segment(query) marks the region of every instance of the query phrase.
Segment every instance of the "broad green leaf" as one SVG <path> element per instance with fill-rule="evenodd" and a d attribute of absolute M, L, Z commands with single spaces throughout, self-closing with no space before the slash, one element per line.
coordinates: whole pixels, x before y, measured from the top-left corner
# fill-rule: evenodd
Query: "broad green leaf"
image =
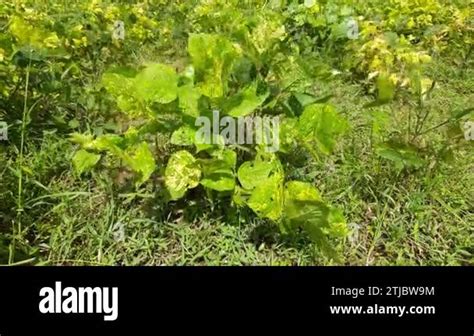
<path fill-rule="evenodd" d="M 136 109 L 136 102 L 133 96 L 134 90 L 134 79 L 129 77 L 124 76 L 118 73 L 111 73 L 107 72 L 102 77 L 102 84 L 106 89 L 116 100 L 117 105 L 121 111 L 129 113 Z"/>
<path fill-rule="evenodd" d="M 308 183 L 296 181 L 291 181 L 286 183 L 285 188 L 285 218 L 291 226 L 298 226 L 304 223 L 313 222 L 317 222 L 323 225 L 327 224 L 325 221 L 329 212 L 327 207 L 322 199 L 318 190 Z"/>
<path fill-rule="evenodd" d="M 110 93 L 114 96 L 117 97 L 121 95 L 131 95 L 133 88 L 133 78 L 126 77 L 117 73 L 107 72 L 102 75 L 102 84 L 106 89 Z"/>
<path fill-rule="evenodd" d="M 290 181 L 285 184 L 285 189 L 286 197 L 292 200 L 307 201 L 321 201 L 322 199 L 320 194 L 318 190 L 310 184 L 308 183 L 297 181 Z"/>
<path fill-rule="evenodd" d="M 234 170 L 237 162 L 237 155 L 235 151 L 228 149 L 224 149 L 220 150 L 217 150 L 211 153 L 212 156 L 217 159 L 222 160 L 231 168 Z"/>
<path fill-rule="evenodd" d="M 87 134 L 76 133 L 72 133 L 70 136 L 71 141 L 80 145 L 84 149 L 100 151 L 106 151 L 111 152 L 116 155 L 120 156 L 122 155 L 122 151 L 121 147 L 123 144 L 124 139 L 121 136 L 113 134 L 107 134 L 100 136 L 95 139 L 93 135 Z"/>
<path fill-rule="evenodd" d="M 81 147 L 86 148 L 91 148 L 91 144 L 92 144 L 94 140 L 94 136 L 90 134 L 75 133 L 71 133 L 73 134 L 70 134 L 70 140 L 75 143 L 81 145 Z"/>
<path fill-rule="evenodd" d="M 198 153 L 204 151 L 213 150 L 211 149 L 215 148 L 215 145 L 211 144 L 199 143 L 197 143 L 195 144 L 196 148 L 196 153 Z"/>
<path fill-rule="evenodd" d="M 331 207 L 328 218 L 329 224 L 329 228 L 325 230 L 325 233 L 333 237 L 337 237 L 341 238 L 345 237 L 349 233 L 349 229 L 341 209 L 333 207 Z"/>
<path fill-rule="evenodd" d="M 126 164 L 135 172 L 140 174 L 140 178 L 137 182 L 137 185 L 141 185 L 149 179 L 156 168 L 156 164 L 152 153 L 149 148 L 148 144 L 145 142 L 141 142 L 137 147 L 132 147 L 133 153 L 126 156 Z"/>
<path fill-rule="evenodd" d="M 256 20 L 254 20 L 251 31 L 251 34 L 248 35 L 247 39 L 252 45 L 258 53 L 261 58 L 265 60 L 262 56 L 264 53 L 269 52 L 274 48 L 276 48 L 276 44 L 284 40 L 286 33 L 284 22 L 282 17 L 276 13 L 274 11 L 271 16 L 269 12 L 265 17 L 260 16 L 256 16 Z"/>
<path fill-rule="evenodd" d="M 344 237 L 347 233 L 347 226 L 341 211 L 326 204 L 321 197 L 319 190 L 308 183 L 294 181 L 286 183 L 285 188 L 284 219 L 286 227 L 293 229 L 300 227 L 304 229 L 314 241 L 322 245 L 327 245 L 327 236 L 338 237 Z"/>
<path fill-rule="evenodd" d="M 260 95 L 257 94 L 257 83 L 254 83 L 244 89 L 239 93 L 236 96 L 232 97 L 228 103 L 229 106 L 227 107 L 229 110 L 227 114 L 233 117 L 243 117 L 252 113 L 260 106 L 261 106 L 266 99 L 269 95 L 269 92 L 266 92 Z"/>
<path fill-rule="evenodd" d="M 178 91 L 179 101 L 179 106 L 183 111 L 183 113 L 193 117 L 197 117 L 200 115 L 198 107 L 199 103 L 199 98 L 201 97 L 201 93 L 191 84 L 189 84 L 179 87 Z"/>
<path fill-rule="evenodd" d="M 262 181 L 253 191 L 247 202 L 247 204 L 259 217 L 266 218 L 277 221 L 281 218 L 283 210 L 283 176 L 279 172 Z"/>
<path fill-rule="evenodd" d="M 82 150 L 77 151 L 72 159 L 73 165 L 77 173 L 80 175 L 84 172 L 88 171 L 94 167 L 97 164 L 101 157 L 100 155 L 91 153 L 85 150 L 80 149 Z"/>
<path fill-rule="evenodd" d="M 235 186 L 234 192 L 232 196 L 232 200 L 235 205 L 240 206 L 245 206 L 249 196 L 251 195 L 247 191 L 242 188 L 238 186 Z"/>
<path fill-rule="evenodd" d="M 171 137 L 171 143 L 175 145 L 187 146 L 192 145 L 196 142 L 195 141 L 196 130 L 189 126 L 189 125 L 185 125 L 174 131 Z"/>
<path fill-rule="evenodd" d="M 268 218 L 274 220 L 280 219 L 283 209 L 283 188 L 284 174 L 282 166 L 277 156 L 272 153 L 258 152 L 254 162 L 246 162 L 239 168 L 238 175 L 241 185 L 245 188 L 244 192 L 252 192 L 247 201 L 247 205 L 262 218 Z"/>
<path fill-rule="evenodd" d="M 291 108 L 292 111 L 295 116 L 300 116 L 305 107 L 312 104 L 318 103 L 323 104 L 328 102 L 333 96 L 331 93 L 321 97 L 317 97 L 311 94 L 294 92 L 288 100 L 288 104 Z"/>
<path fill-rule="evenodd" d="M 232 69 L 233 64 L 238 55 L 236 50 L 232 43 L 223 36 L 210 34 L 191 34 L 188 41 L 188 51 L 191 57 L 196 73 L 195 80 L 202 94 L 212 98 L 221 97 L 227 93 L 227 82 Z"/>
<path fill-rule="evenodd" d="M 293 95 L 301 105 L 303 108 L 311 104 L 315 103 L 317 99 L 312 95 L 308 94 L 300 93 L 293 93 Z"/>
<path fill-rule="evenodd" d="M 315 144 L 323 154 L 329 154 L 332 152 L 339 137 L 341 135 L 347 130 L 348 126 L 347 121 L 338 114 L 332 105 L 314 104 L 306 107 L 298 122 L 298 130 L 302 141 L 308 144 Z"/>
<path fill-rule="evenodd" d="M 240 167 L 238 171 L 238 177 L 239 181 L 243 188 L 250 190 L 254 189 L 257 186 L 267 179 L 274 168 L 273 164 L 270 162 L 261 161 L 259 162 L 252 161 L 248 161 L 243 163 Z"/>
<path fill-rule="evenodd" d="M 173 154 L 169 160 L 165 172 L 165 184 L 173 200 L 176 200 L 184 196 L 187 190 L 198 186 L 201 176 L 201 170 L 197 161 L 188 151 L 182 150 Z"/>
<path fill-rule="evenodd" d="M 235 187 L 235 177 L 233 176 L 231 171 L 221 171 L 217 173 L 207 173 L 203 178 L 200 183 L 206 188 L 222 192 L 225 191 L 232 191 Z"/>
<path fill-rule="evenodd" d="M 254 67 L 255 67 L 254 63 L 248 58 L 246 57 L 242 57 L 237 60 L 233 67 L 232 73 L 232 77 L 235 78 L 236 81 L 242 85 L 246 85 L 252 83 L 255 71 Z"/>
<path fill-rule="evenodd" d="M 173 67 L 166 65 L 157 63 L 155 64 L 150 64 L 137 75 L 134 80 L 135 96 L 139 99 L 146 102 L 155 102 L 165 104 L 172 102 L 177 98 L 178 92 L 178 76 Z"/>
<path fill-rule="evenodd" d="M 206 143 L 201 141 L 203 140 L 195 139 L 196 152 L 198 153 L 202 151 L 214 152 L 217 148 L 221 148 L 221 149 L 225 147 L 225 140 L 223 136 L 217 133 L 217 137 L 211 142 L 213 143 Z"/>
<path fill-rule="evenodd" d="M 140 130 L 133 126 L 130 126 L 124 134 L 124 143 L 126 143 L 126 147 L 127 146 L 133 145 L 139 142 L 140 138 Z"/>
<path fill-rule="evenodd" d="M 112 153 L 117 156 L 122 157 L 123 153 L 122 146 L 123 142 L 123 138 L 121 136 L 113 134 L 106 134 L 96 138 L 93 142 L 90 147 L 98 151 L 107 151 Z"/>
<path fill-rule="evenodd" d="M 286 194 L 285 201 L 285 208 L 284 212 L 286 225 L 293 230 L 298 227 L 302 227 L 313 233 L 318 230 L 329 227 L 328 219 L 330 207 L 322 201 L 302 200 L 293 200 L 290 195 Z"/>
<path fill-rule="evenodd" d="M 207 188 L 219 191 L 232 191 L 235 187 L 235 180 L 234 171 L 237 159 L 235 151 L 227 150 L 220 151 L 216 151 L 212 153 L 213 159 L 201 160 L 201 164 L 203 175 L 201 182 L 201 184 Z"/>
<path fill-rule="evenodd" d="M 302 65 L 293 57 L 289 58 L 287 57 L 282 59 L 280 63 L 274 66 L 271 74 L 278 80 L 278 84 L 282 91 L 299 92 L 304 92 L 312 85 L 313 81 L 311 78 L 310 74 L 307 73 Z"/>
<path fill-rule="evenodd" d="M 235 185 L 235 177 L 232 170 L 228 166 L 224 161 L 213 159 L 210 160 L 202 161 L 201 162 L 203 177 L 200 183 L 205 187 L 211 189 L 219 191 L 229 191 L 234 189 Z"/>
<path fill-rule="evenodd" d="M 299 134 L 298 129 L 298 120 L 295 118 L 285 118 L 281 120 L 280 125 L 279 135 L 280 139 L 280 152 L 287 152 L 296 146 Z"/>

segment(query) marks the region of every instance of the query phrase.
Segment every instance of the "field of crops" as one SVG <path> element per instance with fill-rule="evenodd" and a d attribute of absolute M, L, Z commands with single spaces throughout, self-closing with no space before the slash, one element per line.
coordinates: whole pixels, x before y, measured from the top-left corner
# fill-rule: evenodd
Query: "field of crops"
<path fill-rule="evenodd" d="M 176 0 L 120 1 L 98 0 L 59 1 L 45 0 L 13 0 L 0 2 L 0 264 L 62 265 L 474 265 L 474 2 L 470 0 Z"/>

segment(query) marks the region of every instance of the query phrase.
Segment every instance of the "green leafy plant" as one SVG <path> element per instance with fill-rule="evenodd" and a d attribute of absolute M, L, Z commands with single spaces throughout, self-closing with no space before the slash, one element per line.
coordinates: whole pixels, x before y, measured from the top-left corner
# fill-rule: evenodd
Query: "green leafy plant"
<path fill-rule="evenodd" d="M 300 228 L 306 230 L 312 238 L 329 246 L 328 239 L 344 236 L 344 219 L 337 210 L 325 202 L 316 188 L 309 183 L 286 181 L 285 173 L 278 154 L 266 153 L 259 144 L 241 147 L 235 144 L 203 144 L 196 142 L 196 117 L 210 115 L 211 110 L 221 110 L 226 117 L 243 117 L 253 115 L 282 116 L 287 131 L 295 135 L 288 146 L 303 146 L 316 158 L 329 154 L 334 150 L 338 137 L 347 130 L 347 123 L 331 105 L 314 103 L 307 105 L 299 117 L 280 112 L 286 103 L 278 94 L 271 94 L 271 83 L 266 75 L 258 73 L 250 84 L 240 82 L 233 74 L 245 55 L 244 47 L 231 42 L 223 35 L 199 34 L 190 36 L 188 48 L 192 63 L 178 75 L 172 67 L 159 63 L 148 64 L 139 71 L 113 71 L 103 74 L 102 84 L 116 100 L 117 105 L 130 119 L 140 121 L 139 129 L 131 128 L 122 135 L 104 135 L 94 138 L 89 135 L 73 134 L 73 140 L 83 148 L 76 153 L 74 160 L 77 171 L 81 173 L 98 163 L 100 153 L 105 152 L 117 158 L 138 175 L 137 186 L 146 181 L 156 169 L 155 160 L 147 142 L 159 133 L 167 137 L 169 142 L 178 147 L 168 158 L 159 158 L 159 165 L 164 165 L 164 186 L 168 192 L 170 201 L 186 197 L 188 190 L 200 187 L 206 191 L 232 196 L 228 201 L 237 206 L 247 206 L 262 218 L 266 218 L 277 223 L 283 232 L 293 231 Z M 314 215 L 306 221 L 302 219 Z"/>
<path fill-rule="evenodd" d="M 364 222 L 367 236 L 374 239 L 368 254 L 374 253 L 381 231 L 372 232 L 371 216 L 352 212 L 389 194 L 376 188 L 382 178 L 430 176 L 458 158 L 468 160 L 473 142 L 466 139 L 462 128 L 472 115 L 470 104 L 473 32 L 473 8 L 470 0 L 383 0 L 360 1 L 348 0 L 282 0 L 138 1 L 84 0 L 65 3 L 49 1 L 19 0 L 0 2 L 0 120 L 8 123 L 8 141 L 0 143 L 0 156 L 5 163 L 0 172 L 0 221 L 13 224 L 0 227 L 0 255 L 7 245 L 8 263 L 16 262 L 15 251 L 33 241 L 48 241 L 39 227 L 54 222 L 49 216 L 60 208 L 54 199 L 69 187 L 58 186 L 58 176 L 78 187 L 98 188 L 104 180 L 114 209 L 132 204 L 131 208 L 146 208 L 146 218 L 171 213 L 177 216 L 198 204 L 229 212 L 232 223 L 250 215 L 286 235 L 301 235 L 313 239 L 322 250 L 333 253 L 342 249 L 350 232 L 346 220 Z M 278 133 L 272 128 L 270 134 L 278 146 L 272 151 L 259 141 L 230 141 L 232 131 L 220 134 L 224 126 L 211 124 L 211 135 L 202 142 L 202 118 L 213 119 L 216 111 L 223 121 L 277 119 Z M 371 168 L 335 191 L 334 180 L 346 181 L 344 171 L 359 175 L 350 165 L 354 156 L 361 155 L 360 166 Z M 64 160 L 51 160 L 42 152 L 48 150 L 50 136 L 56 138 L 53 148 Z M 445 65 L 458 81 L 453 93 L 450 75 L 437 76 Z M 118 21 L 124 26 L 124 36 L 118 39 L 113 30 Z M 27 254 L 49 253 L 45 243 Z M 370 187 L 359 195 L 359 181 L 370 181 Z M 39 167 L 52 164 L 46 172 L 31 163 L 37 159 Z M 205 213 L 214 220 L 221 216 L 217 212 Z M 422 231 L 416 221 L 414 232 Z M 61 224 L 74 221 L 60 218 Z M 353 198 L 360 201 L 353 207 Z"/>

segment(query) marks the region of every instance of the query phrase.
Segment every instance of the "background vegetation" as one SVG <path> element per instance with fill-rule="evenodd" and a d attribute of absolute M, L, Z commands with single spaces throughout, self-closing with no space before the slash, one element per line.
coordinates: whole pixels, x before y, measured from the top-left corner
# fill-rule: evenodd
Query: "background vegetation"
<path fill-rule="evenodd" d="M 8 123 L 8 141 L 0 141 L 0 263 L 47 265 L 342 265 L 468 265 L 474 262 L 474 192 L 473 142 L 465 139 L 463 126 L 473 118 L 474 94 L 473 42 L 474 32 L 474 4 L 468 0 L 330 0 L 274 0 L 130 1 L 82 0 L 78 1 L 16 0 L 0 3 L 0 119 Z M 258 146 L 213 146 L 202 149 L 192 141 L 194 119 L 217 108 L 230 115 L 279 115 L 282 119 L 281 150 L 274 155 L 264 154 Z M 124 22 L 125 39 L 117 38 L 117 21 Z"/>

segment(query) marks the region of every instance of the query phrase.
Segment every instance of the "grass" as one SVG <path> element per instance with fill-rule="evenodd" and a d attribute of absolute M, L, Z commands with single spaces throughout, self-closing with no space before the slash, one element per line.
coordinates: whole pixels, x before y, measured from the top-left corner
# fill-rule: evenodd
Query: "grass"
<path fill-rule="evenodd" d="M 362 108 L 370 99 L 359 85 L 341 79 L 328 83 L 315 83 L 315 89 L 323 96 L 331 92 L 334 96 L 332 101 L 353 127 L 339 145 L 336 154 L 319 162 L 296 155 L 288 177 L 314 183 L 332 203 L 342 208 L 351 229 L 350 237 L 339 243 L 340 258 L 330 258 L 303 236 L 282 236 L 274 224 L 259 219 L 246 209 L 230 212 L 227 199 L 210 201 L 206 199 L 167 206 L 161 202 L 160 194 L 149 185 L 133 195 L 117 183 L 117 177 L 96 171 L 82 178 L 75 176 L 70 163 L 74 148 L 64 133 L 54 131 L 34 132 L 34 140 L 22 126 L 20 149 L 0 145 L 0 157 L 4 163 L 0 168 L 0 263 L 21 263 L 41 265 L 347 265 L 466 265 L 474 263 L 474 195 L 471 187 L 474 183 L 473 150 L 462 150 L 454 162 L 410 172 L 400 172 L 374 154 L 372 137 L 372 120 L 377 114 L 389 117 L 388 132 L 403 130 L 410 103 L 402 100 L 373 111 Z M 426 126 L 437 125 L 456 111 L 471 105 L 474 100 L 474 69 L 470 68 L 461 71 L 454 65 L 438 62 L 428 70 L 430 77 L 437 79 L 438 85 L 429 104 L 431 111 Z M 444 130 L 440 129 L 429 138 L 435 142 Z M 94 116 L 88 116 L 89 128 L 94 126 Z"/>

